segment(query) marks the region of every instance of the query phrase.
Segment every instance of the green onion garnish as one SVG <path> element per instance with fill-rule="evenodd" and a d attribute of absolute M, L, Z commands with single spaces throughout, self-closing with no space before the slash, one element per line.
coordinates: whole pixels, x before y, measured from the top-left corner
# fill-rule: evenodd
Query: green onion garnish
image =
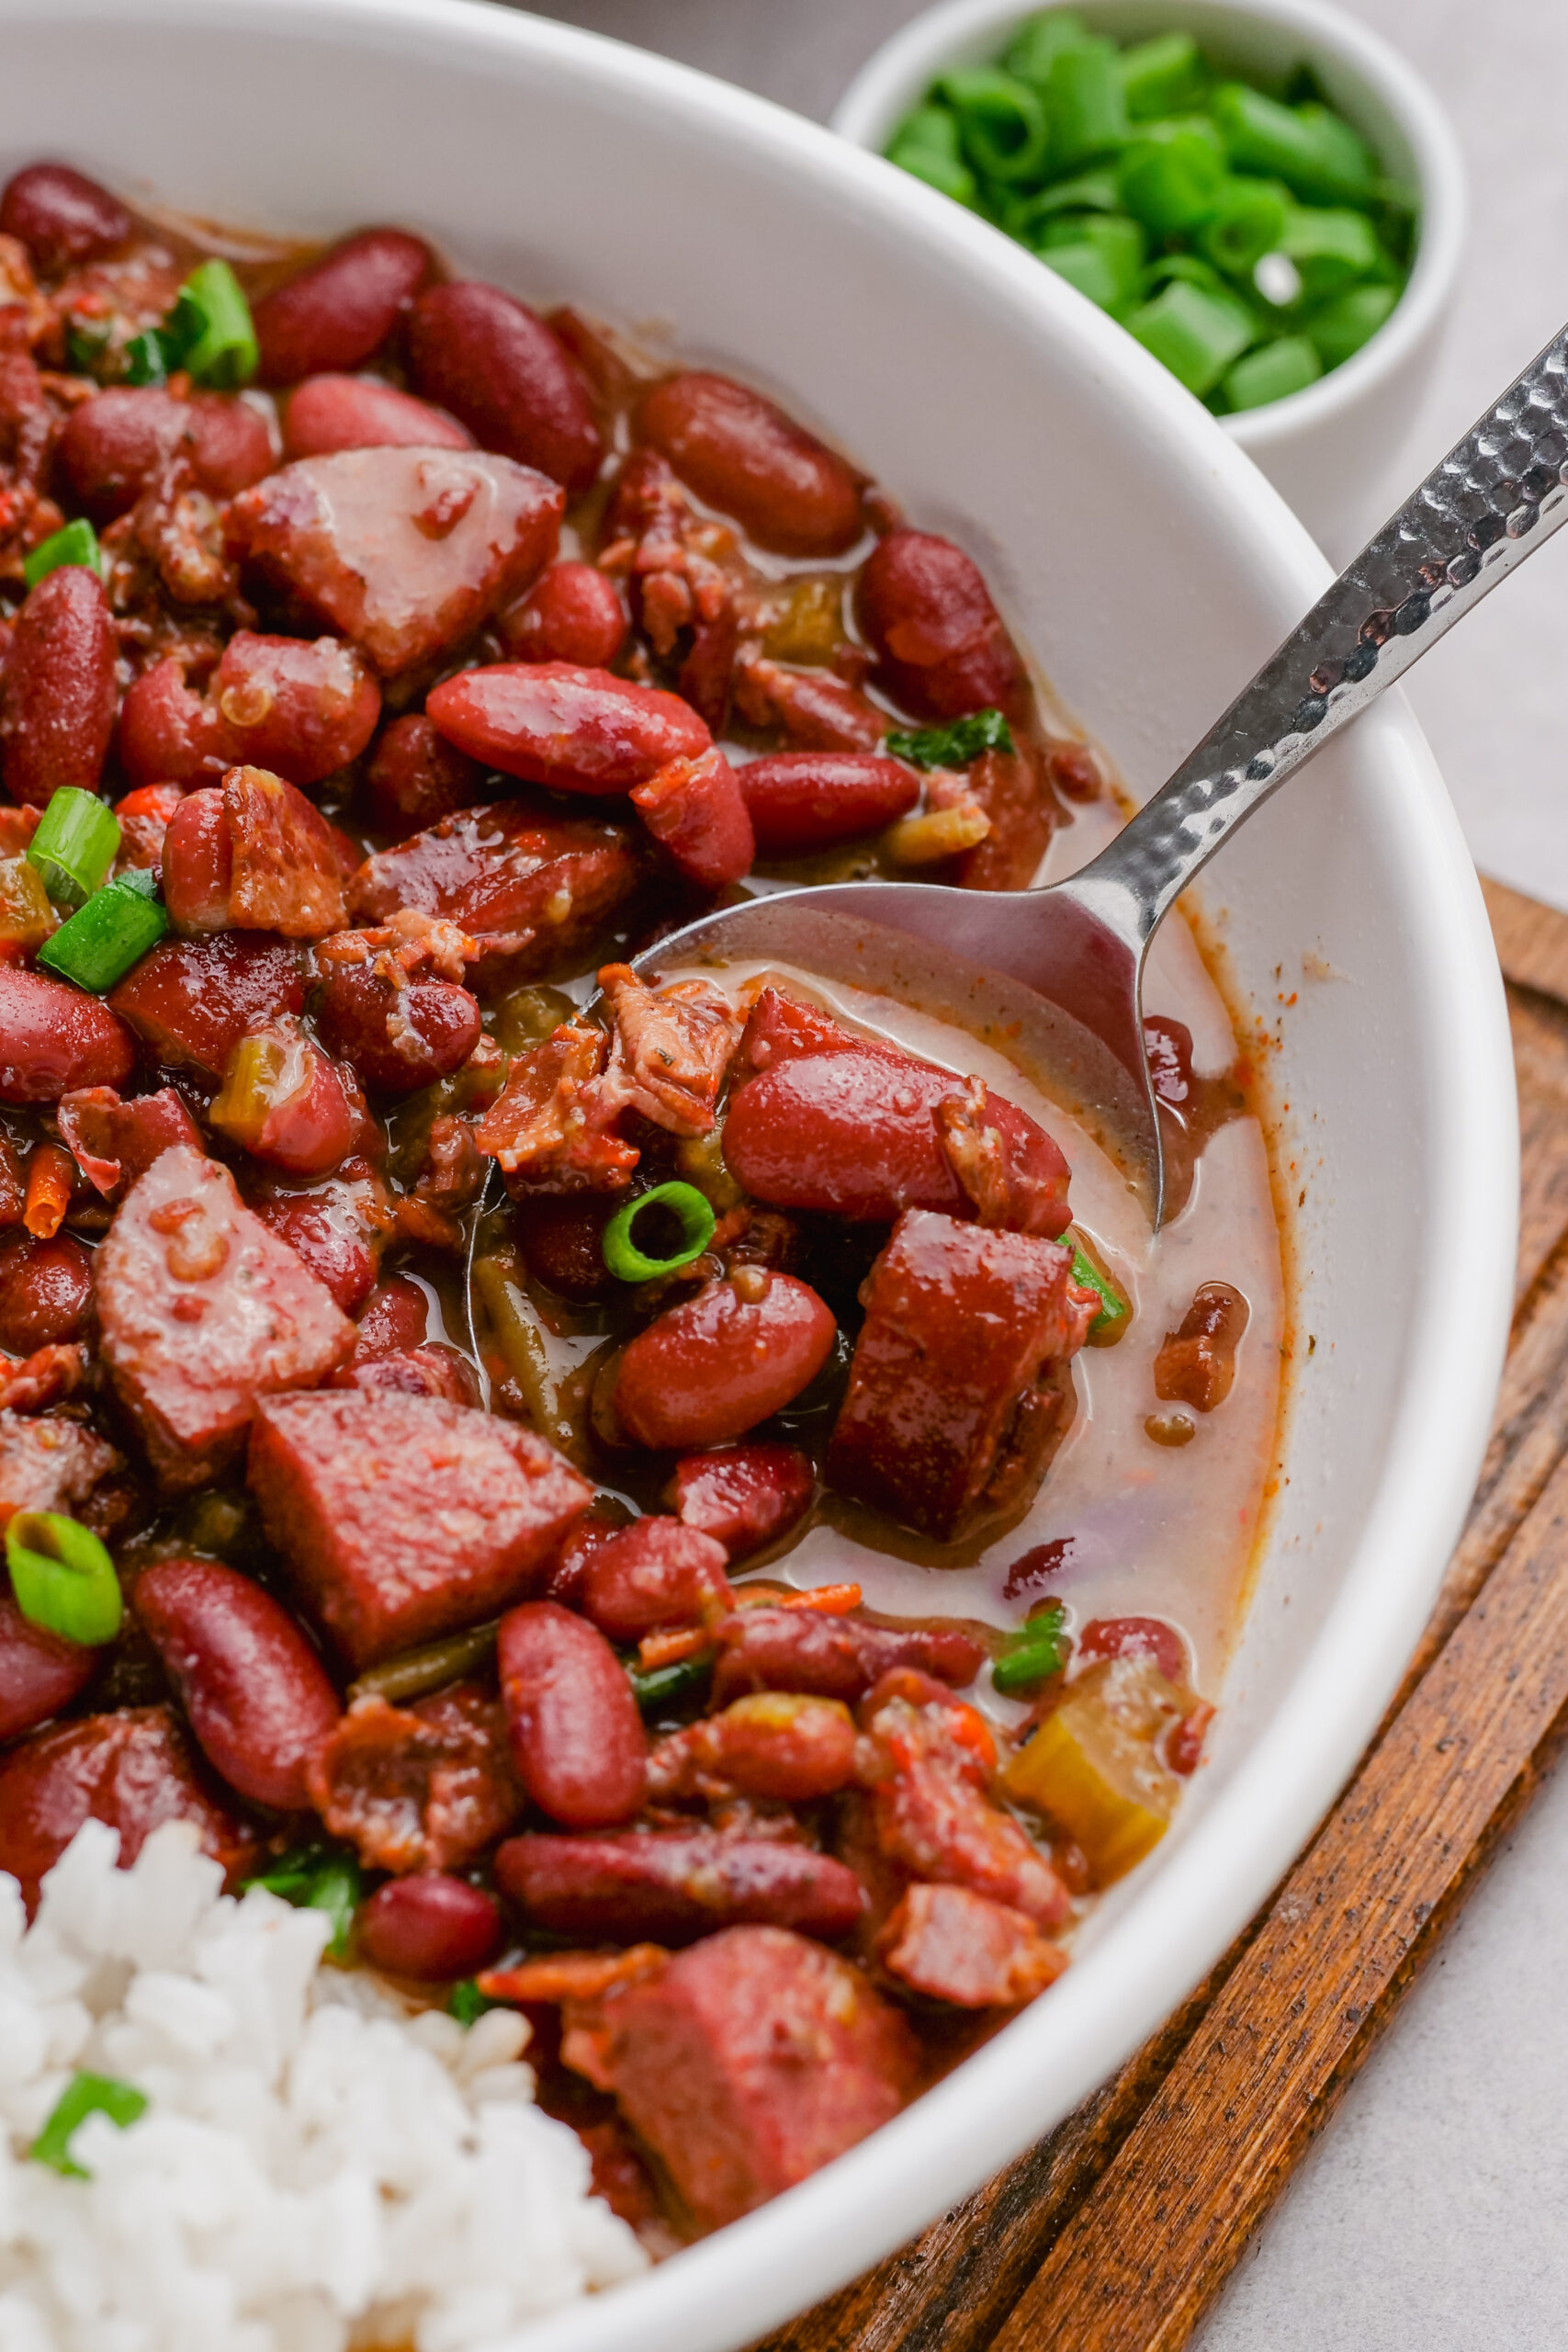
<path fill-rule="evenodd" d="M 333 1932 L 325 1950 L 327 1957 L 343 1962 L 350 1956 L 352 1929 L 362 1894 L 362 1873 L 356 1858 L 347 1849 L 330 1847 L 318 1841 L 290 1850 L 267 1871 L 245 1880 L 245 1887 L 261 1885 L 295 1906 L 322 1910 L 333 1922 Z"/>
<path fill-rule="evenodd" d="M 705 1693 L 714 1668 L 714 1655 L 710 1650 L 666 1666 L 645 1670 L 628 1667 L 627 1675 L 640 1711 L 654 1713 Z"/>
<path fill-rule="evenodd" d="M 32 2160 L 48 2165 L 67 2177 L 85 2179 L 92 2176 L 70 2155 L 70 2143 L 75 2131 L 90 2114 L 102 2112 L 120 2130 L 136 2121 L 149 2105 L 145 2095 L 127 2082 L 88 2072 L 79 2072 L 68 2085 L 28 2153 Z"/>
<path fill-rule="evenodd" d="M 96 536 L 89 520 L 78 517 L 47 538 L 29 553 L 24 562 L 24 580 L 29 590 L 55 569 L 71 566 L 82 566 L 101 574 L 101 558 Z"/>
<path fill-rule="evenodd" d="M 157 877 L 147 868 L 125 872 L 92 895 L 38 951 L 37 962 L 86 989 L 100 993 L 113 986 L 166 933 L 169 924 L 165 909 L 154 894 Z"/>
<path fill-rule="evenodd" d="M 1257 335 L 1256 322 L 1245 303 L 1225 292 L 1212 292 L 1181 277 L 1168 283 L 1156 297 L 1134 312 L 1125 322 L 1129 331 L 1191 391 L 1201 396 L 1212 390 Z"/>
<path fill-rule="evenodd" d="M 134 388 L 161 384 L 165 381 L 170 368 L 163 336 L 159 329 L 149 329 L 130 339 L 124 346 L 124 381 Z"/>
<path fill-rule="evenodd" d="M 1146 138 L 1135 141 L 1124 151 L 1119 175 L 1119 190 L 1124 209 L 1153 233 L 1161 237 L 1187 232 L 1210 218 L 1216 209 L 1226 177 L 1224 161 L 1211 142 L 1197 132 L 1181 131 L 1167 140 Z"/>
<path fill-rule="evenodd" d="M 1062 1244 L 1073 1251 L 1071 1277 L 1074 1283 L 1097 1294 L 1102 1304 L 1089 1328 L 1088 1337 L 1100 1341 L 1114 1333 L 1119 1335 L 1118 1327 L 1125 1322 L 1131 1311 L 1129 1303 L 1087 1255 L 1071 1230 L 1061 1237 Z"/>
<path fill-rule="evenodd" d="M 102 1542 L 85 1527 L 63 1514 L 22 1510 L 13 1514 L 6 1529 L 6 1553 L 14 1597 L 23 1616 L 32 1624 L 85 1646 L 98 1646 L 113 1641 L 119 1630 L 123 1610 L 121 1590 L 112 1560 Z"/>
<path fill-rule="evenodd" d="M 1017 1695 L 1060 1671 L 1068 1655 L 1064 1628 L 1065 1604 L 1053 1600 L 1004 1640 L 992 1667 L 993 1686 L 1003 1695 Z"/>
<path fill-rule="evenodd" d="M 885 737 L 884 747 L 887 753 L 922 770 L 961 767 L 991 749 L 1011 753 L 1015 745 L 1007 721 L 1000 710 L 987 708 L 961 718 L 948 726 L 912 730 L 893 730 Z"/>
<path fill-rule="evenodd" d="M 1219 86 L 1213 93 L 1209 107 L 1235 167 L 1283 181 L 1299 198 L 1316 203 L 1367 203 L 1372 196 L 1373 170 L 1370 151 L 1349 125 L 1320 105 L 1288 106 L 1235 81 Z"/>
<path fill-rule="evenodd" d="M 1399 288 L 1391 285 L 1369 284 L 1349 289 L 1326 303 L 1308 319 L 1304 328 L 1326 370 L 1337 367 L 1358 352 L 1389 318 L 1399 299 Z"/>
<path fill-rule="evenodd" d="M 1229 409 L 1239 412 L 1269 403 L 1306 388 L 1322 375 L 1322 364 L 1313 342 L 1304 335 L 1282 337 L 1246 355 L 1228 372 L 1221 386 Z"/>
<path fill-rule="evenodd" d="M 639 1283 L 672 1272 L 698 1257 L 706 1247 L 716 1225 L 713 1209 L 703 1194 L 691 1184 L 674 1180 L 656 1187 L 623 1205 L 604 1228 L 601 1244 L 604 1261 L 609 1272 L 619 1280 Z M 645 1212 L 660 1206 L 675 1217 L 681 1232 L 681 1246 L 673 1254 L 656 1260 L 645 1255 L 633 1239 L 633 1227 Z"/>
<path fill-rule="evenodd" d="M 1130 47 L 1120 53 L 1119 67 L 1127 113 L 1134 124 L 1173 115 L 1201 100 L 1207 75 L 1198 46 L 1190 34 L 1175 29 Z"/>
<path fill-rule="evenodd" d="M 961 147 L 967 161 L 983 175 L 1002 182 L 1032 182 L 1043 169 L 1047 142 L 1046 126 L 1041 100 L 1032 88 L 994 67 L 978 67 L 951 71 L 937 84 L 938 92 L 956 115 Z"/>
<path fill-rule="evenodd" d="M 167 368 L 184 368 L 197 383 L 220 389 L 236 389 L 249 382 L 257 369 L 259 353 L 248 301 L 229 263 L 216 257 L 201 264 L 184 282 L 160 332 Z"/>
<path fill-rule="evenodd" d="M 454 1984 L 446 2005 L 448 2014 L 466 2029 L 471 2027 L 482 2014 L 495 2007 L 504 2006 L 481 1992 L 475 1979 L 467 1978 Z"/>
<path fill-rule="evenodd" d="M 61 786 L 50 799 L 25 854 L 39 874 L 51 900 L 71 910 L 81 906 L 104 880 L 120 846 L 120 826 L 111 808 L 96 797 L 76 787 Z"/>

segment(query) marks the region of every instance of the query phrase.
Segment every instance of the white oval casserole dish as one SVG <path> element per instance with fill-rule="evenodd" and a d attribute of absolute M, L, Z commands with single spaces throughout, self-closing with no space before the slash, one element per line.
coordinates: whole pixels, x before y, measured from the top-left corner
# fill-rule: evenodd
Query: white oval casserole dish
<path fill-rule="evenodd" d="M 1159 782 L 1325 582 L 1324 560 L 1263 478 L 1151 358 L 1033 261 L 911 179 L 803 120 L 651 56 L 523 16 L 451 0 L 0 0 L 0 173 L 58 155 L 124 191 L 225 222 L 315 237 L 388 219 L 426 232 L 458 265 L 542 302 L 566 298 L 625 323 L 666 324 L 680 351 L 769 385 L 874 470 L 918 524 L 952 533 L 975 553 L 1056 688 L 1141 795 Z M 1209 1763 L 1157 1855 L 1105 1905 L 1081 1964 L 927 2098 L 823 2174 L 639 2280 L 531 2329 L 530 2352 L 730 2352 L 863 2268 L 1057 2121 L 1185 1995 L 1265 1895 L 1338 1788 L 1376 1723 L 1430 1604 L 1481 1457 L 1506 1328 L 1515 1242 L 1517 1136 L 1506 1021 L 1483 904 L 1455 819 L 1420 733 L 1394 695 L 1256 820 L 1215 871 L 1205 901 L 1241 1001 L 1269 1039 L 1293 1218 L 1302 1347 L 1280 1504 Z"/>

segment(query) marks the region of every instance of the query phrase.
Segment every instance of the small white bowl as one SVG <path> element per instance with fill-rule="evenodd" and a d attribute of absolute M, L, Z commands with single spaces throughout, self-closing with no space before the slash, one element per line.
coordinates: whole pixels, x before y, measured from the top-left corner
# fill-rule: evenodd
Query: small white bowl
<path fill-rule="evenodd" d="M 1091 28 L 1125 43 L 1179 26 L 1245 76 L 1264 79 L 1304 62 L 1313 68 L 1329 99 L 1371 143 L 1388 175 L 1417 189 L 1420 208 L 1417 254 L 1404 297 L 1383 327 L 1355 356 L 1306 389 L 1269 405 L 1223 419 L 1224 429 L 1264 470 L 1337 560 L 1345 560 L 1381 521 L 1398 491 L 1384 487 L 1414 420 L 1450 309 L 1464 238 L 1468 195 L 1462 160 L 1448 118 L 1426 83 L 1389 44 L 1325 0 L 1073 0 Z M 891 38 L 865 62 L 840 101 L 830 126 L 842 136 L 876 153 L 942 71 L 995 59 L 1017 26 L 1041 10 L 1014 0 L 942 0 Z"/>

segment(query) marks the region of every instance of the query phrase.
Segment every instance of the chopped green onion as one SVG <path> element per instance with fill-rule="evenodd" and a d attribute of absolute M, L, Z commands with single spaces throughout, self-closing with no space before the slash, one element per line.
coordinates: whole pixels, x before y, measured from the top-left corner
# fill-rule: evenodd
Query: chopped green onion
<path fill-rule="evenodd" d="M 714 1666 L 714 1655 L 710 1650 L 663 1667 L 645 1670 L 628 1666 L 626 1673 L 639 1709 L 645 1713 L 660 1712 L 702 1694 L 706 1689 Z"/>
<path fill-rule="evenodd" d="M 73 566 L 85 567 L 101 575 L 101 557 L 96 537 L 91 523 L 83 517 L 70 522 L 34 548 L 24 560 L 24 582 L 29 590 L 55 569 Z"/>
<path fill-rule="evenodd" d="M 1069 170 L 1121 147 L 1128 136 L 1128 125 L 1116 48 L 1110 40 L 1095 40 L 1060 52 L 1052 65 L 1043 90 L 1053 167 Z"/>
<path fill-rule="evenodd" d="M 103 2113 L 121 2130 L 137 2120 L 148 2107 L 147 2097 L 134 2086 L 118 2079 L 88 2072 L 79 2072 L 64 2090 L 28 2151 L 31 2160 L 44 2164 L 68 2178 L 87 2179 L 92 2176 L 70 2154 L 70 2143 L 76 2130 L 92 2113 Z"/>
<path fill-rule="evenodd" d="M 1302 285 L 1300 300 L 1310 304 L 1325 300 L 1354 283 L 1377 275 L 1384 258 L 1374 228 L 1364 213 L 1348 209 L 1292 206 L 1278 247 L 1293 264 Z"/>
<path fill-rule="evenodd" d="M 1291 107 L 1234 81 L 1213 91 L 1210 108 L 1235 167 L 1282 180 L 1299 198 L 1323 203 L 1366 202 L 1371 198 L 1373 174 L 1370 152 L 1352 128 L 1321 107 Z"/>
<path fill-rule="evenodd" d="M 1246 355 L 1224 376 L 1220 391 L 1229 410 L 1240 412 L 1270 403 L 1306 388 L 1323 375 L 1322 362 L 1314 345 L 1305 334 L 1282 337 Z"/>
<path fill-rule="evenodd" d="M 716 1221 L 711 1204 L 694 1186 L 678 1180 L 657 1186 L 623 1205 L 605 1227 L 600 1246 L 607 1271 L 623 1282 L 642 1283 L 668 1274 L 691 1262 L 706 1249 Z M 633 1238 L 634 1226 L 647 1211 L 660 1206 L 676 1218 L 682 1238 L 678 1250 L 657 1261 L 644 1254 Z"/>
<path fill-rule="evenodd" d="M 164 383 L 170 371 L 170 363 L 163 336 L 159 329 L 149 329 L 130 339 L 124 346 L 124 382 L 137 388 Z"/>
<path fill-rule="evenodd" d="M 984 67 L 951 71 L 937 83 L 937 92 L 953 109 L 964 157 L 979 175 L 1005 184 L 1032 182 L 1043 175 L 1046 153 L 1046 126 L 1041 101 L 1032 89 L 995 68 Z"/>
<path fill-rule="evenodd" d="M 1351 288 L 1313 313 L 1305 322 L 1305 333 L 1310 337 L 1325 369 L 1337 368 L 1360 349 L 1386 322 L 1399 300 L 1399 288 L 1393 286 L 1373 283 Z"/>
<path fill-rule="evenodd" d="M 1248 280 L 1258 262 L 1267 254 L 1277 250 L 1287 227 L 1288 207 L 1285 196 L 1266 183 L 1235 175 L 1224 182 L 1210 217 L 1196 229 L 1196 240 L 1202 253 L 1218 269 L 1232 277 Z"/>
<path fill-rule="evenodd" d="M 80 907 L 103 882 L 120 846 L 120 826 L 109 807 L 94 795 L 67 785 L 54 791 L 24 854 L 39 872 L 52 900 L 69 909 Z"/>
<path fill-rule="evenodd" d="M 169 927 L 166 910 L 155 895 L 156 876 L 148 869 L 132 869 L 95 892 L 38 951 L 38 961 L 60 976 L 98 994 L 112 987 L 164 936 Z"/>
<path fill-rule="evenodd" d="M 1144 232 L 1138 222 L 1128 218 L 1091 215 L 1052 223 L 1036 249 L 1041 258 L 1100 307 L 1111 311 L 1137 299 L 1145 250 Z"/>
<path fill-rule="evenodd" d="M 107 357 L 112 332 L 110 322 L 107 318 L 97 319 L 78 315 L 68 315 L 65 330 L 67 364 L 72 372 L 95 377 Z"/>
<path fill-rule="evenodd" d="M 1145 291 L 1151 297 L 1168 286 L 1178 282 L 1200 288 L 1215 295 L 1229 299 L 1231 290 L 1213 265 L 1199 255 L 1188 253 L 1174 253 L 1161 255 L 1150 265 L 1144 274 Z"/>
<path fill-rule="evenodd" d="M 1136 44 L 1121 52 L 1119 66 L 1128 119 L 1139 123 L 1180 110 L 1200 101 L 1207 76 L 1196 41 L 1186 32 L 1174 30 Z"/>
<path fill-rule="evenodd" d="M 1120 1337 L 1131 1313 L 1129 1302 L 1087 1254 L 1077 1236 L 1069 1231 L 1062 1237 L 1062 1245 L 1073 1250 L 1072 1282 L 1097 1294 L 1102 1305 L 1089 1325 L 1086 1336 L 1090 1341 L 1102 1344 L 1111 1338 Z"/>
<path fill-rule="evenodd" d="M 977 199 L 978 185 L 961 152 L 958 121 L 947 107 L 932 105 L 917 109 L 901 127 L 887 153 L 889 159 L 904 170 L 921 178 L 954 200 L 973 208 Z"/>
<path fill-rule="evenodd" d="M 1126 210 L 1158 236 L 1185 233 L 1213 215 L 1227 178 L 1224 163 L 1205 139 L 1183 132 L 1167 141 L 1134 140 L 1123 155 L 1119 175 L 1119 189 Z"/>
<path fill-rule="evenodd" d="M 249 382 L 255 373 L 260 355 L 248 301 L 229 263 L 217 257 L 203 263 L 185 280 L 160 331 L 166 368 L 184 368 L 197 384 L 234 390 Z"/>
<path fill-rule="evenodd" d="M 1093 39 L 1080 16 L 1069 10 L 1054 10 L 1031 18 L 1019 28 L 1001 62 L 1006 71 L 1018 79 L 1043 88 L 1058 58 L 1071 51 L 1090 46 Z"/>
<path fill-rule="evenodd" d="M 1055 1600 L 1004 1639 L 992 1668 L 992 1682 L 998 1692 L 1011 1696 L 1026 1690 L 1060 1671 L 1066 1660 L 1068 1647 L 1064 1630 L 1066 1604 Z"/>
<path fill-rule="evenodd" d="M 454 1984 L 446 2004 L 447 2013 L 467 2030 L 482 2015 L 494 2007 L 505 2006 L 482 1993 L 474 1978 L 466 1978 Z"/>
<path fill-rule="evenodd" d="M 19 1611 L 29 1623 L 83 1646 L 100 1646 L 116 1639 L 124 1612 L 121 1591 L 112 1559 L 101 1541 L 82 1524 L 62 1514 L 24 1510 L 14 1513 L 6 1529 L 6 1554 L 13 1594 Z"/>
<path fill-rule="evenodd" d="M 356 1858 L 349 1851 L 315 1842 L 290 1850 L 267 1871 L 245 1880 L 244 1886 L 261 1885 L 295 1906 L 323 1911 L 332 1922 L 333 1931 L 325 1949 L 326 1956 L 341 1962 L 350 1956 L 352 1929 L 362 1892 L 362 1873 Z"/>
<path fill-rule="evenodd" d="M 996 750 L 1010 754 L 1014 748 L 1010 729 L 1001 711 L 988 707 L 945 726 L 920 729 L 890 731 L 883 741 L 886 752 L 924 771 L 964 766 L 987 751 Z"/>
<path fill-rule="evenodd" d="M 1124 322 L 1134 335 L 1194 394 L 1207 394 L 1254 339 L 1257 332 L 1251 312 L 1235 298 L 1177 280 Z"/>
<path fill-rule="evenodd" d="M 1096 212 L 1113 216 L 1121 211 L 1115 168 L 1107 164 L 1037 192 L 1010 198 L 1002 222 L 1008 234 L 1025 243 L 1035 246 L 1042 225 L 1063 214 Z"/>

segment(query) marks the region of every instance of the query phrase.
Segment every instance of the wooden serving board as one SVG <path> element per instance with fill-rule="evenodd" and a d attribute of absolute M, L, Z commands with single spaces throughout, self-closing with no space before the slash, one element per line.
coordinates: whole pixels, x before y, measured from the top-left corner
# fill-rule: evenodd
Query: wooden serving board
<path fill-rule="evenodd" d="M 1109 2083 L 1048 2137 L 902 2251 L 757 2348 L 761 2352 L 1172 2352 L 1184 2346 L 1506 1833 L 1537 1792 L 1568 1724 L 1568 918 L 1490 882 L 1483 885 L 1509 995 L 1524 1152 L 1515 1326 L 1494 1430 L 1469 1519 L 1418 1653 L 1354 1780 L 1269 1903 L 1195 1994 Z"/>

